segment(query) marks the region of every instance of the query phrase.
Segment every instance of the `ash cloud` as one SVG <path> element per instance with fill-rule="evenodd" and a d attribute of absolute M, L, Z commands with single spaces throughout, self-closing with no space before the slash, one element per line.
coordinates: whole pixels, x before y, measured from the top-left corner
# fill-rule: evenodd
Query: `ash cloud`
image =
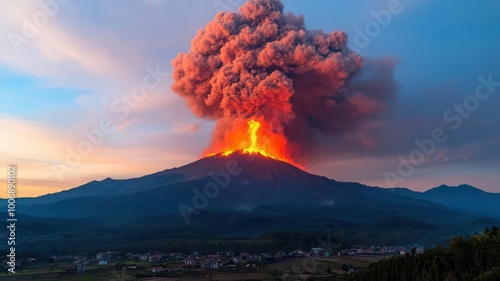
<path fill-rule="evenodd" d="M 236 12 L 223 12 L 216 15 L 214 20 L 201 29 L 192 41 L 191 49 L 186 53 L 180 53 L 172 62 L 174 69 L 172 90 L 185 99 L 192 110 L 199 117 L 217 120 L 216 129 L 209 149 L 215 150 L 222 147 L 227 134 L 234 130 L 241 130 L 243 124 L 251 118 L 265 120 L 267 125 L 264 129 L 284 137 L 292 158 L 301 163 L 310 146 L 314 146 L 316 135 L 335 135 L 355 126 L 358 122 L 384 111 L 387 102 L 394 95 L 396 83 L 392 78 L 393 64 L 377 60 L 369 61 L 363 68 L 363 59 L 347 46 L 347 34 L 341 31 L 328 32 L 306 29 L 303 17 L 283 12 L 283 4 L 278 0 L 250 0 Z"/>

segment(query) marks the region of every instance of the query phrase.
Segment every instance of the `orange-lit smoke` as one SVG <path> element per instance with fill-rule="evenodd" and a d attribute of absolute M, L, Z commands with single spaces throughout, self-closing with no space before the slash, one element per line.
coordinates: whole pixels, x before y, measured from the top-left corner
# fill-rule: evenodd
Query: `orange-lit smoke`
<path fill-rule="evenodd" d="M 223 12 L 216 15 L 214 20 L 201 29 L 192 41 L 191 49 L 185 53 L 180 53 L 172 62 L 174 69 L 172 90 L 184 98 L 194 113 L 200 117 L 218 120 L 211 143 L 205 154 L 241 150 L 254 151 L 290 162 L 301 162 L 299 148 L 310 144 L 303 140 L 314 134 L 331 135 L 370 113 L 375 106 L 368 107 L 362 103 L 377 104 L 361 92 L 346 98 L 345 82 L 362 66 L 362 58 L 347 47 L 347 34 L 339 31 L 326 33 L 319 30 L 310 31 L 306 29 L 303 17 L 283 12 L 284 6 L 279 0 L 250 0 L 236 12 Z M 250 120 L 260 123 L 260 127 L 250 122 L 252 130 L 249 135 L 248 129 Z M 257 138 L 254 147 L 251 136 L 254 131 Z"/>

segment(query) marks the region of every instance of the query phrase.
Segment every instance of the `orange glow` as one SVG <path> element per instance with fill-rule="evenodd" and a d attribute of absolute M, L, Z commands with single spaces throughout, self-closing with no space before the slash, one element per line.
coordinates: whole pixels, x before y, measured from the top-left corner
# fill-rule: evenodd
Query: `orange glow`
<path fill-rule="evenodd" d="M 288 145 L 286 138 L 282 135 L 273 131 L 271 125 L 262 120 L 251 119 L 249 122 L 241 122 L 241 124 L 234 129 L 225 133 L 223 143 L 218 145 L 213 145 L 220 148 L 216 149 L 223 152 L 219 155 L 228 156 L 237 151 L 248 154 L 259 154 L 263 156 L 290 163 L 294 165 L 299 166 L 292 161 L 289 151 L 287 151 Z M 212 156 L 216 153 L 208 153 L 207 156 Z"/>
<path fill-rule="evenodd" d="M 243 149 L 243 152 L 248 154 L 259 153 L 265 156 L 269 157 L 271 156 L 266 153 L 265 148 L 260 148 L 257 143 L 258 139 L 257 133 L 259 130 L 261 126 L 260 122 L 256 121 L 253 119 L 248 122 L 248 133 L 250 137 L 250 145 L 246 148 Z"/>

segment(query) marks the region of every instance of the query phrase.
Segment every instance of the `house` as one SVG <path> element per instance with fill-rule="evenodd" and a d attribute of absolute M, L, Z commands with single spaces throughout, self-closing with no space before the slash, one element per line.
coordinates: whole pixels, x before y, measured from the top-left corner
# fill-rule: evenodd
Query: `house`
<path fill-rule="evenodd" d="M 263 256 L 263 261 L 266 262 L 268 262 L 272 260 L 273 259 L 273 255 L 270 253 L 261 253 L 262 258 Z"/>
<path fill-rule="evenodd" d="M 106 257 L 107 255 L 106 259 L 111 261 L 115 260 L 120 257 L 121 253 L 122 252 L 114 251 L 109 251 L 107 252 L 106 253 Z"/>
<path fill-rule="evenodd" d="M 284 259 L 287 256 L 285 252 L 281 251 L 279 252 L 278 252 L 274 255 L 275 259 L 280 260 Z"/>
<path fill-rule="evenodd" d="M 78 263 L 77 272 L 78 273 L 84 273 L 85 271 L 85 265 L 84 263 L 80 263 L 79 265 Z"/>
<path fill-rule="evenodd" d="M 149 261 L 152 262 L 158 262 L 162 260 L 163 256 L 163 255 L 158 253 L 153 255 L 152 254 L 149 258 Z"/>
<path fill-rule="evenodd" d="M 87 257 L 80 256 L 76 256 L 75 259 L 74 263 L 76 264 L 80 264 L 87 265 L 91 262 L 90 261 Z"/>
<path fill-rule="evenodd" d="M 293 251 L 288 254 L 289 257 L 303 257 L 304 255 L 304 253 L 301 249 L 297 249 Z"/>
<path fill-rule="evenodd" d="M 196 265 L 196 258 L 194 256 L 190 256 L 184 260 L 184 264 L 187 265 Z"/>
<path fill-rule="evenodd" d="M 174 252 L 166 255 L 168 256 L 172 259 L 181 260 L 186 258 L 186 256 L 182 253 L 176 253 Z"/>
<path fill-rule="evenodd" d="M 250 255 L 248 253 L 244 252 L 240 254 L 240 259 L 241 261 L 245 261 L 249 259 Z"/>
<path fill-rule="evenodd" d="M 98 254 L 97 252 L 96 259 L 98 260 L 107 259 L 107 254 L 103 252 L 99 252 Z"/>
<path fill-rule="evenodd" d="M 349 256 L 354 256 L 358 255 L 358 251 L 357 253 L 356 249 L 350 249 L 348 253 Z"/>
<path fill-rule="evenodd" d="M 320 248 L 311 248 L 312 253 L 314 257 L 328 257 L 329 255 L 328 251 L 326 249 Z"/>
<path fill-rule="evenodd" d="M 203 269 L 217 269 L 219 266 L 219 261 L 217 258 L 213 257 L 209 258 L 205 258 L 201 260 L 200 261 L 200 268 Z"/>
<path fill-rule="evenodd" d="M 260 255 L 254 254 L 250 256 L 249 259 L 250 261 L 255 262 L 261 263 L 263 260 L 262 256 Z"/>
<path fill-rule="evenodd" d="M 161 267 L 153 267 L 151 269 L 153 274 L 154 273 L 159 273 L 163 271 L 163 268 Z"/>
<path fill-rule="evenodd" d="M 108 264 L 108 260 L 106 259 L 102 259 L 98 261 L 98 264 L 101 265 L 107 265 Z"/>
<path fill-rule="evenodd" d="M 229 252 L 226 252 L 226 257 L 228 258 L 232 258 L 235 254 L 235 253 L 231 251 L 227 251 Z"/>

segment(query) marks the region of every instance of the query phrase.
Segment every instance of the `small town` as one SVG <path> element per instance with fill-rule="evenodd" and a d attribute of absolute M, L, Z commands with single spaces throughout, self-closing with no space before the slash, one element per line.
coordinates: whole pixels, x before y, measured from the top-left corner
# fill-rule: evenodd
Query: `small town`
<path fill-rule="evenodd" d="M 399 255 L 414 254 L 420 254 L 424 252 L 424 248 L 418 245 L 398 246 L 375 246 L 361 246 L 335 251 L 318 247 L 306 250 L 298 249 L 290 252 L 280 251 L 272 253 L 248 253 L 244 252 L 236 253 L 232 251 L 203 254 L 196 251 L 188 254 L 177 252 L 164 253 L 159 251 L 152 251 L 145 253 L 126 253 L 114 251 L 101 251 L 93 255 L 73 255 L 51 256 L 49 264 L 32 258 L 24 258 L 17 262 L 16 267 L 21 275 L 47 272 L 60 274 L 68 277 L 72 275 L 85 276 L 91 276 L 96 273 L 112 272 L 115 276 L 119 272 L 119 276 L 132 276 L 138 279 L 142 278 L 182 276 L 190 272 L 194 274 L 201 274 L 205 272 L 257 272 L 265 267 L 272 270 L 277 274 L 297 274 L 301 273 L 316 274 L 325 272 L 325 269 L 319 269 L 316 265 L 321 263 L 328 273 L 340 274 L 356 272 L 359 268 L 348 261 L 368 260 L 378 260 Z M 44 270 L 44 266 L 50 268 Z"/>

